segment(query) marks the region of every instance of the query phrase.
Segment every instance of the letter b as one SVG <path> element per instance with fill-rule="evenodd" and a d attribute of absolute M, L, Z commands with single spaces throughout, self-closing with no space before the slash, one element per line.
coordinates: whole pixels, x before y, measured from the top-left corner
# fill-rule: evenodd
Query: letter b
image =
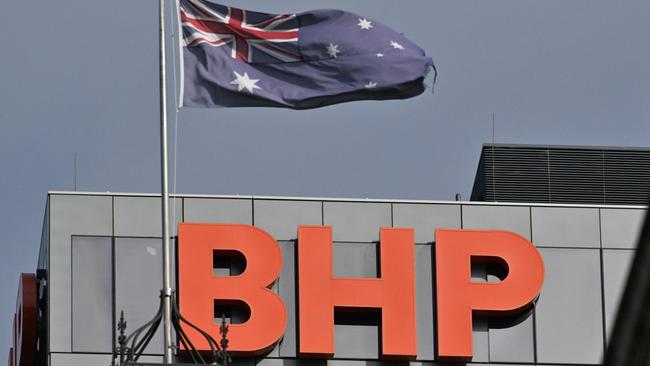
<path fill-rule="evenodd" d="M 215 301 L 227 302 L 240 301 L 246 304 L 250 310 L 250 317 L 245 323 L 229 325 L 229 350 L 241 354 L 260 354 L 272 348 L 283 336 L 287 321 L 286 309 L 281 299 L 269 289 L 280 275 L 282 261 L 281 252 L 277 243 L 269 234 L 258 228 L 249 225 L 203 224 L 181 223 L 179 227 L 179 247 L 178 251 L 180 311 L 191 322 L 218 339 L 218 325 L 215 321 L 214 307 Z M 238 251 L 244 256 L 246 264 L 244 272 L 236 276 L 214 276 L 213 271 L 213 251 Z M 185 327 L 192 343 L 200 350 L 209 350 L 209 345 L 198 333 Z"/>

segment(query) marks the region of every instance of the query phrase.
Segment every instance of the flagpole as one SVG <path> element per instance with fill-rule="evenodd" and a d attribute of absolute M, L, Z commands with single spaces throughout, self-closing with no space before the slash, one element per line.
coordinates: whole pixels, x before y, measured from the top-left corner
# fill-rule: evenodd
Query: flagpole
<path fill-rule="evenodd" d="M 171 297 L 172 293 L 170 275 L 171 275 L 169 229 L 169 198 L 168 175 L 168 155 L 167 100 L 166 67 L 165 24 L 165 15 L 164 0 L 159 0 L 159 67 L 160 103 L 160 131 L 161 153 L 161 181 L 162 225 L 163 269 L 163 288 L 161 294 L 163 297 L 163 320 L 164 342 L 164 364 L 169 364 L 173 363 L 172 356 L 171 319 Z"/>

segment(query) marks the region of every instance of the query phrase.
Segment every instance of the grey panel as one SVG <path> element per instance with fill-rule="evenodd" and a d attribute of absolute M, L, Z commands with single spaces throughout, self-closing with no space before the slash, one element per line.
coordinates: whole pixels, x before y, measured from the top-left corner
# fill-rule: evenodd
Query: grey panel
<path fill-rule="evenodd" d="M 246 359 L 240 358 L 233 358 L 232 363 L 229 365 L 236 366 L 254 366 L 256 362 L 257 361 L 253 358 L 244 358 Z"/>
<path fill-rule="evenodd" d="M 70 272 L 71 268 L 71 235 L 93 235 L 112 236 L 112 197 L 97 196 L 50 195 L 50 217 L 49 284 L 49 334 L 50 352 L 70 352 L 72 336 L 71 302 L 72 280 Z"/>
<path fill-rule="evenodd" d="M 489 362 L 489 333 L 488 322 L 487 318 L 474 316 L 473 318 L 472 331 L 472 348 L 473 354 L 472 361 L 479 362 Z"/>
<path fill-rule="evenodd" d="M 163 362 L 163 356 L 157 356 L 143 355 L 138 359 L 138 363 L 149 363 L 162 364 Z"/>
<path fill-rule="evenodd" d="M 385 361 L 379 360 L 327 360 L 327 366 L 407 366 L 410 364 L 417 364 L 406 361 L 401 361 L 389 360 Z"/>
<path fill-rule="evenodd" d="M 254 224 L 271 234 L 277 240 L 293 240 L 297 238 L 297 229 L 300 224 L 313 225 L 322 225 L 322 203 L 319 201 L 285 201 L 263 200 L 254 200 Z"/>
<path fill-rule="evenodd" d="M 416 286 L 417 338 L 417 360 L 431 361 L 434 359 L 435 327 L 435 323 L 433 299 L 432 260 L 432 245 L 415 245 Z"/>
<path fill-rule="evenodd" d="M 523 322 L 516 325 L 503 328 L 495 328 L 490 326 L 489 333 L 489 356 L 490 362 L 515 362 L 534 363 L 534 320 L 531 313 Z"/>
<path fill-rule="evenodd" d="M 415 229 L 415 241 L 418 243 L 429 243 L 435 241 L 435 228 L 461 228 L 461 212 L 460 205 L 450 204 L 451 205 L 431 204 L 393 204 L 393 227 L 406 227 Z"/>
<path fill-rule="evenodd" d="M 333 277 L 359 277 L 378 278 L 377 261 L 377 243 L 344 243 L 338 242 L 333 244 Z"/>
<path fill-rule="evenodd" d="M 52 353 L 50 356 L 50 366 L 105 366 L 110 365 L 113 357 L 109 354 L 81 354 L 59 353 Z"/>
<path fill-rule="evenodd" d="M 504 319 L 493 317 L 488 320 L 489 334 L 490 362 L 519 362 L 530 363 L 534 362 L 534 320 L 532 311 L 522 315 L 523 318 L 516 319 L 521 322 L 517 324 L 509 324 L 504 322 Z M 501 281 L 496 275 L 488 273 L 487 276 L 488 282 L 494 283 Z"/>
<path fill-rule="evenodd" d="M 603 248 L 636 248 L 639 236 L 645 216 L 647 210 L 633 209 L 600 209 L 601 220 L 602 240 Z"/>
<path fill-rule="evenodd" d="M 282 271 L 280 277 L 278 286 L 279 294 L 286 307 L 288 319 L 287 320 L 287 325 L 283 339 L 280 344 L 279 349 L 279 357 L 296 357 L 297 338 L 296 335 L 297 330 L 296 315 L 296 296 L 295 259 L 295 242 L 284 241 L 279 243 L 282 251 Z"/>
<path fill-rule="evenodd" d="M 49 197 L 46 203 L 45 211 L 41 233 L 41 239 L 39 249 L 38 260 L 37 265 L 37 269 L 47 270 L 49 265 L 49 237 L 50 231 L 49 224 L 50 226 L 49 203 Z"/>
<path fill-rule="evenodd" d="M 488 319 L 484 317 L 473 316 L 472 329 L 472 348 L 473 354 L 472 361 L 479 362 L 489 362 L 489 340 Z M 472 264 L 471 269 L 471 277 L 473 282 L 487 282 L 487 269 L 485 264 L 478 263 L 480 264 Z"/>
<path fill-rule="evenodd" d="M 379 241 L 380 227 L 391 227 L 391 209 L 390 204 L 386 203 L 339 202 L 323 202 L 324 224 L 333 227 L 333 241 L 345 241 L 366 242 Z"/>
<path fill-rule="evenodd" d="M 199 198 L 184 198 L 184 218 L 185 222 L 225 223 L 229 223 L 252 224 L 252 202 L 248 199 L 221 199 Z"/>
<path fill-rule="evenodd" d="M 327 366 L 374 366 L 374 364 L 379 362 L 368 361 L 364 360 L 328 360 L 327 362 Z"/>
<path fill-rule="evenodd" d="M 531 366 L 528 364 L 529 365 L 523 364 L 504 364 L 490 363 L 491 366 Z M 483 366 L 486 364 L 478 364 L 472 363 L 469 363 L 465 364 L 461 364 L 459 365 L 468 366 Z M 562 366 L 560 365 L 553 365 L 556 366 Z"/>
<path fill-rule="evenodd" d="M 72 242 L 72 352 L 112 352 L 112 256 L 111 237 L 82 237 L 74 236 Z"/>
<path fill-rule="evenodd" d="M 371 325 L 349 325 L 335 324 L 335 358 L 370 359 L 377 359 L 379 356 L 379 327 Z"/>
<path fill-rule="evenodd" d="M 608 336 L 609 336 L 616 318 L 617 310 L 626 284 L 627 276 L 633 260 L 635 252 L 634 250 L 603 250 L 604 295 L 605 303 L 605 322 Z"/>
<path fill-rule="evenodd" d="M 133 331 L 151 319 L 157 310 L 159 302 L 159 294 L 162 287 L 162 245 L 160 239 L 134 238 L 115 238 L 115 303 L 116 319 L 118 319 L 122 310 L 129 328 Z M 149 354 L 162 354 L 163 348 L 162 333 L 158 331 L 145 351 Z"/>
<path fill-rule="evenodd" d="M 600 248 L 600 233 L 598 208 L 538 207 L 532 207 L 532 224 L 533 242 L 538 246 L 563 247 L 569 246 L 576 247 L 585 247 Z"/>
<path fill-rule="evenodd" d="M 333 277 L 362 277 L 377 278 L 377 244 L 371 243 L 333 243 Z M 363 325 L 335 324 L 335 358 L 370 359 L 378 358 L 379 353 L 379 327 L 375 325 Z"/>
<path fill-rule="evenodd" d="M 501 230 L 513 231 L 530 240 L 531 235 L 530 220 L 530 210 L 528 207 L 510 206 L 503 206 L 483 205 L 485 206 L 462 205 L 462 222 L 463 228 L 468 229 Z"/>
<path fill-rule="evenodd" d="M 601 300 L 600 257 L 599 250 L 591 249 L 568 249 L 540 248 L 545 264 L 545 280 L 536 309 L 536 325 L 537 363 L 561 363 L 596 364 L 600 362 L 603 354 L 603 325 Z"/>
<path fill-rule="evenodd" d="M 259 366 L 328 366 L 328 363 L 333 362 L 340 362 L 338 361 L 330 361 L 323 359 L 280 359 L 266 358 L 256 359 L 256 365 Z M 359 366 L 365 366 L 360 364 L 364 361 L 354 361 L 359 363 Z"/>
<path fill-rule="evenodd" d="M 255 360 L 255 365 L 258 366 L 293 366 L 293 361 L 295 360 L 286 359 L 264 358 L 259 358 Z"/>
<path fill-rule="evenodd" d="M 162 237 L 161 230 L 162 225 L 161 220 L 161 199 L 158 197 L 128 197 L 114 197 L 114 204 L 115 236 L 156 237 Z M 176 235 L 177 229 L 177 223 L 183 221 L 183 206 L 182 199 L 179 198 L 170 200 L 170 235 Z"/>

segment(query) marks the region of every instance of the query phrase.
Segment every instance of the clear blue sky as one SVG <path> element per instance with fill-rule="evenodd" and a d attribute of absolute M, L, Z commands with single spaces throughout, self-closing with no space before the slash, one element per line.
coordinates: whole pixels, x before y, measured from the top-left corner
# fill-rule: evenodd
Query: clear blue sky
<path fill-rule="evenodd" d="M 456 192 L 468 198 L 482 143 L 491 141 L 491 112 L 496 114 L 496 142 L 508 143 L 639 146 L 650 146 L 650 1 L 644 0 L 498 0 L 358 1 L 234 0 L 227 4 L 267 12 L 294 12 L 317 8 L 340 8 L 374 18 L 401 31 L 432 55 L 440 73 L 435 95 L 428 93 L 407 101 L 360 102 L 307 111 L 269 109 L 181 110 L 179 116 L 177 191 L 181 193 L 244 194 L 432 199 L 452 199 Z M 6 1 L 0 14 L 0 226 L 2 230 L 0 268 L 0 361 L 7 356 L 19 273 L 35 271 L 47 190 L 73 190 L 73 153 L 78 153 L 78 190 L 93 191 L 159 192 L 157 13 L 156 0 L 58 1 Z"/>

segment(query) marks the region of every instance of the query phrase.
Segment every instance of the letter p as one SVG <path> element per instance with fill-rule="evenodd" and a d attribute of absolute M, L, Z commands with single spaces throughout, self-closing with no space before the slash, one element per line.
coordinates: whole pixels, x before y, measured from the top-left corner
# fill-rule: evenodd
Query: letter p
<path fill-rule="evenodd" d="M 504 231 L 486 231 L 439 229 L 436 233 L 435 250 L 436 256 L 437 307 L 438 329 L 438 355 L 441 360 L 458 359 L 470 360 L 472 356 L 472 314 L 495 315 L 506 315 L 514 313 L 526 307 L 537 298 L 543 283 L 544 271 L 542 258 L 532 243 L 515 233 Z M 471 281 L 471 266 L 472 258 L 487 262 L 498 262 L 507 268 L 507 277 L 498 283 L 476 283 Z"/>

